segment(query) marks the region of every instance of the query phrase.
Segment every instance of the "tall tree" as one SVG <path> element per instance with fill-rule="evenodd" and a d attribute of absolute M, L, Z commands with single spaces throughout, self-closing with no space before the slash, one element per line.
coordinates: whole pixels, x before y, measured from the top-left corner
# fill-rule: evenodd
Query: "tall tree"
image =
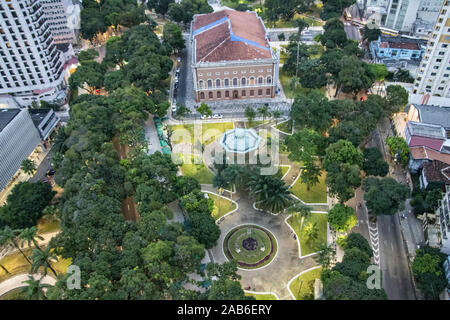
<path fill-rule="evenodd" d="M 43 274 L 47 276 L 47 272 L 49 268 L 57 278 L 58 275 L 55 270 L 52 265 L 51 261 L 56 261 L 58 257 L 54 254 L 53 249 L 49 246 L 47 246 L 45 250 L 35 249 L 33 249 L 33 253 L 31 257 L 32 263 L 31 271 L 34 272 L 38 272 L 39 268 L 43 267 Z"/>
<path fill-rule="evenodd" d="M 45 293 L 44 290 L 45 289 L 50 287 L 50 285 L 41 283 L 41 279 L 35 279 L 32 275 L 28 275 L 28 280 L 23 281 L 27 286 L 23 287 L 21 290 L 22 293 L 24 293 L 27 300 L 46 300 L 47 298 Z"/>
<path fill-rule="evenodd" d="M 30 175 L 34 174 L 34 173 L 36 169 L 35 163 L 31 160 L 30 159 L 26 159 L 22 161 L 21 166 L 21 170 L 26 174 Z"/>
<path fill-rule="evenodd" d="M 184 38 L 183 38 L 181 29 L 176 24 L 170 23 L 166 23 L 163 28 L 163 41 L 167 44 L 169 45 L 173 52 L 178 52 L 185 48 L 185 43 Z"/>

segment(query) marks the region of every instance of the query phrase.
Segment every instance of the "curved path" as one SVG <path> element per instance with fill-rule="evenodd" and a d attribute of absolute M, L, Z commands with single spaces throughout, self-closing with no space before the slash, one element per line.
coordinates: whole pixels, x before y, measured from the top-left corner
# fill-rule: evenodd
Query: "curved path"
<path fill-rule="evenodd" d="M 293 234 L 289 228 L 284 222 L 285 217 L 281 215 L 276 216 L 261 212 L 256 211 L 252 206 L 252 201 L 247 198 L 247 194 L 243 192 L 239 192 L 232 196 L 239 205 L 239 209 L 234 213 L 226 217 L 219 225 L 221 231 L 221 235 L 218 241 L 218 245 L 210 250 L 214 257 L 214 262 L 221 263 L 228 261 L 224 255 L 222 246 L 224 238 L 229 231 L 237 225 L 246 224 L 256 224 L 269 230 L 276 237 L 278 244 L 278 253 L 274 260 L 268 265 L 260 269 L 254 270 L 239 270 L 238 273 L 242 276 L 241 283 L 243 288 L 251 288 L 248 290 L 259 292 L 271 292 L 275 293 L 282 299 L 291 299 L 287 286 L 288 282 L 299 273 L 312 267 L 318 265 L 310 256 L 299 260 L 299 255 L 297 241 L 293 238 Z M 210 191 L 215 189 L 202 184 L 202 190 Z"/>
<path fill-rule="evenodd" d="M 36 280 L 43 276 L 39 273 L 35 273 L 37 274 L 24 274 L 17 275 L 4 281 L 0 283 L 0 296 L 1 296 L 12 290 L 23 287 L 28 286 L 23 282 L 27 280 L 28 280 L 30 275 L 32 275 L 34 278 Z M 57 282 L 56 281 L 52 276 L 46 275 L 41 281 L 41 283 L 46 284 L 53 285 Z"/>

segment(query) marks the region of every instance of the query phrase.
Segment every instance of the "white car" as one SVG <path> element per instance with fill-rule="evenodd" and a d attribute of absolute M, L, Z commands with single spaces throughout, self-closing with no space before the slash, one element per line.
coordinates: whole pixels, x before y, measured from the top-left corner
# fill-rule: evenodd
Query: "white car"
<path fill-rule="evenodd" d="M 220 114 L 216 113 L 217 114 L 213 114 L 212 117 L 212 118 L 217 119 L 221 119 L 224 117 Z"/>
<path fill-rule="evenodd" d="M 208 115 L 201 115 L 201 119 L 203 120 L 207 119 L 211 119 L 212 117 Z"/>
<path fill-rule="evenodd" d="M 181 57 L 178 57 L 177 60 L 178 63 L 182 62 L 181 61 Z"/>
<path fill-rule="evenodd" d="M 177 107 L 174 103 L 174 106 L 173 104 L 171 109 L 173 113 L 177 111 Z"/>

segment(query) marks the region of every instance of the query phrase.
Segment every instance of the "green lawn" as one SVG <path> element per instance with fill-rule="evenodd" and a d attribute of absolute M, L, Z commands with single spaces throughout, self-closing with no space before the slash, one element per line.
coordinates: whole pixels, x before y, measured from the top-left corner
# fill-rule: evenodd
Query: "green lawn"
<path fill-rule="evenodd" d="M 293 20 L 300 18 L 304 19 L 309 25 L 310 26 L 320 26 L 324 25 L 324 21 L 318 21 L 305 15 L 297 13 L 291 20 L 284 20 L 280 19 L 274 22 L 269 21 L 265 20 L 265 24 L 267 28 L 292 28 L 294 27 Z"/>
<path fill-rule="evenodd" d="M 309 300 L 314 299 L 314 283 L 316 278 L 320 278 L 321 272 L 321 268 L 316 268 L 318 269 L 311 270 L 302 274 L 293 281 L 291 282 L 290 286 L 290 290 L 297 300 Z"/>
<path fill-rule="evenodd" d="M 255 298 L 257 300 L 278 300 L 275 295 L 271 294 L 261 294 L 245 293 L 245 296 L 251 296 Z"/>
<path fill-rule="evenodd" d="M 195 157 L 191 156 L 191 163 L 183 163 L 181 166 L 182 175 L 192 177 L 197 180 L 200 184 L 212 184 L 214 176 L 212 172 L 204 165 L 203 160 L 201 164 L 195 164 L 194 162 L 194 158 Z"/>
<path fill-rule="evenodd" d="M 20 252 L 13 252 L 15 253 L 9 254 L 0 260 L 0 264 L 1 264 L 9 271 L 9 275 L 0 267 L 0 282 L 1 282 L 15 275 L 29 272 L 31 267 L 30 265 L 23 256 Z M 62 274 L 65 273 L 68 267 L 71 263 L 71 259 L 61 259 L 55 262 L 52 262 L 52 265 L 57 272 Z M 25 249 L 23 251 L 28 258 L 32 255 L 32 249 Z"/>
<path fill-rule="evenodd" d="M 219 197 L 213 194 L 209 193 L 207 193 L 210 198 L 214 200 L 214 208 L 212 214 L 213 218 L 216 220 L 220 219 L 223 216 L 236 208 L 236 204 L 229 200 L 225 198 Z"/>
<path fill-rule="evenodd" d="M 26 297 L 25 293 L 22 293 L 22 288 L 16 288 L 18 289 L 14 289 L 1 296 L 0 295 L 0 300 L 26 300 Z"/>
<path fill-rule="evenodd" d="M 292 76 L 291 76 L 287 74 L 280 67 L 279 78 L 280 76 L 280 81 L 283 87 L 283 90 L 287 98 L 293 98 L 298 95 L 305 95 L 309 93 L 312 89 L 307 88 L 303 88 L 300 83 L 297 83 L 297 86 L 294 92 L 293 91 L 292 80 Z M 324 87 L 317 90 L 321 91 L 325 96 L 326 92 L 326 88 Z"/>
<path fill-rule="evenodd" d="M 225 122 L 223 123 L 201 123 L 202 131 L 200 135 L 201 142 L 207 145 L 215 140 L 221 136 L 225 131 L 230 130 L 234 128 L 234 124 L 231 122 Z M 194 124 L 183 124 L 179 125 L 170 126 L 174 132 L 172 136 L 172 143 L 175 145 L 179 143 L 194 143 Z M 181 130 L 178 132 L 175 130 Z M 180 131 L 184 129 L 186 131 Z"/>
<path fill-rule="evenodd" d="M 281 166 L 279 167 L 281 171 L 281 176 L 283 177 L 288 171 L 290 167 L 286 166 Z"/>
<path fill-rule="evenodd" d="M 307 190 L 307 186 L 301 182 L 301 178 L 299 177 L 296 182 L 291 188 L 292 193 L 299 198 L 304 202 L 309 203 L 327 203 L 327 189 L 325 181 L 326 175 L 325 171 L 321 171 L 323 172 L 319 178 L 319 183 L 311 187 L 310 190 Z"/>
<path fill-rule="evenodd" d="M 53 232 L 60 230 L 60 221 L 55 219 L 50 220 L 50 219 L 41 218 L 38 222 L 37 226 L 38 230 L 38 233 L 41 234 Z"/>
<path fill-rule="evenodd" d="M 292 120 L 288 120 L 288 121 L 283 122 L 274 127 L 282 132 L 291 134 L 292 132 Z"/>
<path fill-rule="evenodd" d="M 311 241 L 308 241 L 307 237 L 300 231 L 301 218 L 297 219 L 291 216 L 287 221 L 294 230 L 300 240 L 301 251 L 301 255 L 304 256 L 316 252 L 319 245 L 327 242 L 327 215 L 322 213 L 312 213 L 304 220 L 303 224 L 302 229 L 309 223 L 317 223 L 318 233 L 318 238 Z"/>
<path fill-rule="evenodd" d="M 251 121 L 245 122 L 245 127 L 249 129 L 250 128 L 254 128 L 262 124 L 267 123 L 271 120 L 263 120 L 265 121 L 259 120 L 261 121 Z"/>

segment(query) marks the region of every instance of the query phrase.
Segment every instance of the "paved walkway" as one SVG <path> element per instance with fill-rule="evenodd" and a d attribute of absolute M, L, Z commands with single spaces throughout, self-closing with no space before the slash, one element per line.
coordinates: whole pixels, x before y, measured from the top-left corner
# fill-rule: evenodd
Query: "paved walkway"
<path fill-rule="evenodd" d="M 265 292 L 274 292 L 282 299 L 292 299 L 287 288 L 287 283 L 294 277 L 301 272 L 317 265 L 312 257 L 299 259 L 298 245 L 291 231 L 284 221 L 286 217 L 282 215 L 275 216 L 264 212 L 260 212 L 255 210 L 252 205 L 253 201 L 247 197 L 247 192 L 237 192 L 232 199 L 238 203 L 239 209 L 234 213 L 227 216 L 219 225 L 221 231 L 221 235 L 218 241 L 218 245 L 210 250 L 215 262 L 222 263 L 227 261 L 222 248 L 223 241 L 228 232 L 233 228 L 242 224 L 255 224 L 263 227 L 270 231 L 277 238 L 278 249 L 276 257 L 269 265 L 257 270 L 239 270 L 238 273 L 242 276 L 241 283 L 244 288 L 251 287 L 250 291 Z M 202 190 L 218 192 L 210 186 L 202 185 Z"/>
<path fill-rule="evenodd" d="M 156 152 L 157 151 L 162 151 L 155 125 L 153 119 L 153 115 L 149 115 L 149 117 L 145 123 L 144 129 L 145 131 L 145 137 L 148 141 L 148 154 L 152 154 Z"/>
<path fill-rule="evenodd" d="M 42 274 L 38 273 L 37 274 L 23 274 L 15 276 L 6 280 L 1 283 L 0 284 L 0 296 L 1 296 L 12 290 L 23 287 L 27 286 L 28 285 L 23 282 L 28 280 L 30 275 L 32 275 L 34 278 L 36 280 L 42 277 Z M 53 277 L 52 277 L 48 275 L 41 280 L 41 283 L 45 284 L 54 285 L 56 281 Z"/>

